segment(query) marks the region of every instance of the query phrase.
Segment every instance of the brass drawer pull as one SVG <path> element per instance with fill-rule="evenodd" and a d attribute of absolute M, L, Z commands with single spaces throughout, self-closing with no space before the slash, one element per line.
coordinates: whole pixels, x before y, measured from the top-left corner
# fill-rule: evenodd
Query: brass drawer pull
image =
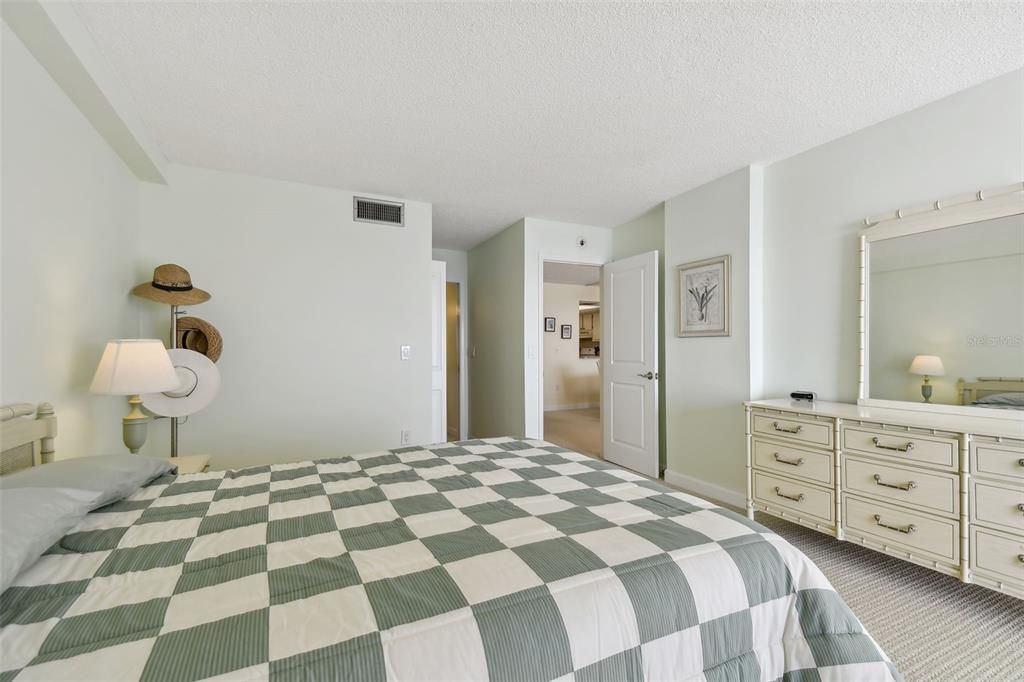
<path fill-rule="evenodd" d="M 1017 505 L 1017 510 L 1023 513 L 1024 513 L 1024 503 L 1022 503 Z"/>
<path fill-rule="evenodd" d="M 774 489 L 777 496 L 791 500 L 797 502 L 802 502 L 805 496 L 802 492 L 796 495 L 791 495 L 781 492 L 780 487 L 776 486 Z"/>
<path fill-rule="evenodd" d="M 792 434 L 797 434 L 801 432 L 803 428 L 801 425 L 797 425 L 793 428 L 780 427 L 779 422 L 773 422 L 772 426 L 775 431 Z"/>
<path fill-rule="evenodd" d="M 872 438 L 872 441 L 876 448 L 899 452 L 908 452 L 914 449 L 915 445 L 913 441 L 909 441 L 904 447 L 883 445 L 877 436 Z"/>
<path fill-rule="evenodd" d="M 779 463 L 794 466 L 799 466 L 803 465 L 805 461 L 802 457 L 795 460 L 791 460 L 780 457 L 779 453 L 775 452 L 774 457 L 775 461 Z"/>
<path fill-rule="evenodd" d="M 1024 554 L 1021 554 L 1017 557 L 1020 562 L 1024 563 Z"/>
<path fill-rule="evenodd" d="M 881 480 L 881 476 L 875 473 L 873 477 L 877 485 L 900 490 L 907 491 L 916 488 L 916 481 L 910 481 L 906 483 L 898 484 L 888 483 Z"/>
<path fill-rule="evenodd" d="M 905 534 L 913 534 L 917 529 L 913 523 L 905 527 L 894 526 L 882 522 L 881 515 L 875 514 L 874 519 L 877 525 L 884 528 Z"/>
<path fill-rule="evenodd" d="M 1024 467 L 1024 458 L 1022 458 L 1018 460 L 1018 465 L 1021 465 L 1019 466 Z"/>

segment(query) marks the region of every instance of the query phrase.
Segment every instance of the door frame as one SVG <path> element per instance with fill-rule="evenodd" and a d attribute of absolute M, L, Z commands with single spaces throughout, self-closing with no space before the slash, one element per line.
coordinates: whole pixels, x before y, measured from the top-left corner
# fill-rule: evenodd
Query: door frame
<path fill-rule="evenodd" d="M 466 325 L 468 289 L 467 282 L 446 274 L 446 284 L 455 284 L 458 288 L 458 318 L 457 323 L 458 353 L 459 359 L 458 372 L 459 398 L 458 402 L 459 416 L 459 427 L 458 440 L 468 440 L 468 374 L 467 370 L 468 360 L 467 341 L 466 337 L 467 329 Z"/>
<path fill-rule="evenodd" d="M 544 327 L 543 323 L 544 309 L 544 266 L 545 262 L 579 265 L 589 265 L 603 268 L 607 261 L 598 261 L 593 258 L 567 256 L 561 255 L 547 255 L 542 252 L 539 256 L 538 279 L 538 310 L 541 319 L 537 321 L 538 335 L 536 339 L 538 359 L 538 370 L 536 378 L 538 382 L 538 439 L 543 440 L 544 436 L 544 402 L 545 398 L 544 383 Z M 578 323 L 574 324 L 578 335 Z M 600 276 L 603 278 L 603 271 Z"/>

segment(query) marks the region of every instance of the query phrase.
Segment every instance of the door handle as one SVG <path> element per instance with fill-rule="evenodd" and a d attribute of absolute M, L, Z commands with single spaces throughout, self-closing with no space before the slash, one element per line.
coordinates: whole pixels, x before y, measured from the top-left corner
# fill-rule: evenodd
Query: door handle
<path fill-rule="evenodd" d="M 645 373 L 638 373 L 637 375 L 638 377 L 645 378 L 649 380 L 653 380 L 658 378 L 658 374 L 652 371 L 649 371 Z"/>

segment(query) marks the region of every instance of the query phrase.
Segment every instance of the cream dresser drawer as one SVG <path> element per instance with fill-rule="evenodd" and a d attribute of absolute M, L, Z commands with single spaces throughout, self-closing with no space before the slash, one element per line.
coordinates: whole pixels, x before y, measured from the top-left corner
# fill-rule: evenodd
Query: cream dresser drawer
<path fill-rule="evenodd" d="M 834 499 L 832 491 L 819 488 L 813 485 L 795 481 L 754 470 L 753 477 L 753 487 L 754 501 L 771 507 L 787 509 L 802 517 L 813 517 L 827 524 L 834 524 Z"/>
<path fill-rule="evenodd" d="M 924 554 L 944 562 L 955 563 L 959 558 L 959 522 L 912 511 L 884 503 L 851 496 L 843 493 L 843 526 L 848 534 L 862 534 L 889 548 L 901 549 L 913 554 Z"/>
<path fill-rule="evenodd" d="M 881 429 L 876 430 L 862 427 L 845 427 L 843 431 L 843 449 L 856 451 L 878 456 L 885 456 L 911 463 L 917 463 L 941 467 L 952 470 L 957 468 L 959 443 L 955 440 L 908 433 L 895 432 Z"/>
<path fill-rule="evenodd" d="M 956 475 L 908 467 L 885 464 L 870 459 L 854 457 L 843 453 L 843 490 L 860 493 L 901 504 L 919 508 L 924 511 L 955 515 L 959 514 L 959 481 Z"/>
<path fill-rule="evenodd" d="M 997 526 L 1012 532 L 1024 533 L 1024 488 L 1009 486 L 977 479 L 971 479 L 971 492 L 972 522 Z"/>
<path fill-rule="evenodd" d="M 982 441 L 971 442 L 971 450 L 972 472 L 976 475 L 1007 477 L 1024 484 L 1024 443 L 990 443 Z"/>
<path fill-rule="evenodd" d="M 1012 582 L 1019 589 L 1024 589 L 1024 537 L 1011 535 L 976 527 L 971 531 L 971 569 L 977 573 L 998 581 Z"/>
<path fill-rule="evenodd" d="M 752 429 L 754 434 L 765 435 L 797 442 L 814 445 L 831 449 L 833 445 L 833 427 L 830 423 L 801 420 L 797 415 L 793 418 L 759 414 L 754 414 L 752 421 Z"/>
<path fill-rule="evenodd" d="M 777 472 L 784 475 L 803 478 L 826 485 L 832 485 L 834 468 L 833 454 L 754 438 L 753 443 L 753 453 L 754 467 Z"/>

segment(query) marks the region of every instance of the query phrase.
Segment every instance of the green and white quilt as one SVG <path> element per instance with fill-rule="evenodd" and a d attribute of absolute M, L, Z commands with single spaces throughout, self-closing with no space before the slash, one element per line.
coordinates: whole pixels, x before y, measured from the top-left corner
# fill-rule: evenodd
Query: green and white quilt
<path fill-rule="evenodd" d="M 742 516 L 600 461 L 539 441 L 497 438 L 162 479 L 92 514 L 0 595 L 0 680 L 265 680 L 577 680 L 894 680 L 895 669 L 814 564 L 785 540 Z"/>

